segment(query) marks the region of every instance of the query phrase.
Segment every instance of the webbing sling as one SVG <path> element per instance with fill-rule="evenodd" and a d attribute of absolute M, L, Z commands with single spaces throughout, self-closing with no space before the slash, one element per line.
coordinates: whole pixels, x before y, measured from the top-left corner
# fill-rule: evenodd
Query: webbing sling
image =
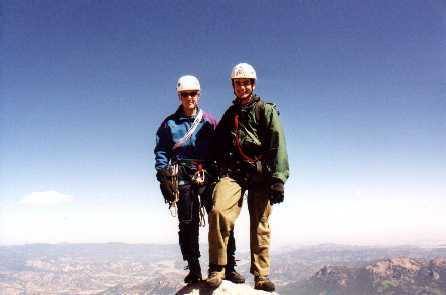
<path fill-rule="evenodd" d="M 174 150 L 179 147 L 185 144 L 192 136 L 192 135 L 198 126 L 203 116 L 203 112 L 200 108 L 199 111 L 195 118 L 195 119 L 191 126 L 184 136 L 181 138 L 179 140 L 172 148 L 172 150 Z"/>

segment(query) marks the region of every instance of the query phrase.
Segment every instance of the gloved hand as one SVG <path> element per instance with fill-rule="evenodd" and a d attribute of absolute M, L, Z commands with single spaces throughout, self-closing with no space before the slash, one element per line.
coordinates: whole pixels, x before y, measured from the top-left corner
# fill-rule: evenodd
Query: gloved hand
<path fill-rule="evenodd" d="M 175 201 L 177 188 L 176 187 L 172 182 L 172 175 L 168 168 L 163 168 L 158 170 L 156 176 L 158 180 L 160 183 L 160 189 L 166 202 L 171 202 Z"/>
<path fill-rule="evenodd" d="M 269 190 L 269 196 L 271 204 L 274 204 L 283 202 L 284 198 L 284 184 L 280 180 L 276 180 L 270 185 Z"/>

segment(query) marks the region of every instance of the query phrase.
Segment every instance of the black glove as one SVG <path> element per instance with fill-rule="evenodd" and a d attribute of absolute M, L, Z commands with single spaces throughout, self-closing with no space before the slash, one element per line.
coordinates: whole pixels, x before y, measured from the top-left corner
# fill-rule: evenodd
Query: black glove
<path fill-rule="evenodd" d="M 168 168 L 163 168 L 158 170 L 156 176 L 158 180 L 160 183 L 160 189 L 166 202 L 171 202 L 175 201 L 176 195 L 176 187 L 172 182 L 172 175 Z"/>
<path fill-rule="evenodd" d="M 283 182 L 277 180 L 271 184 L 269 188 L 269 196 L 271 204 L 274 204 L 283 202 L 284 198 L 284 186 Z"/>

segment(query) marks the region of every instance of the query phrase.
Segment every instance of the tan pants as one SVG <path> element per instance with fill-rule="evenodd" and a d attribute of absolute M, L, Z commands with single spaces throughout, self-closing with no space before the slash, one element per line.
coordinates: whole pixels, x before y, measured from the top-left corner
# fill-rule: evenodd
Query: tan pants
<path fill-rule="evenodd" d="M 244 192 L 239 184 L 234 179 L 227 177 L 223 177 L 216 185 L 213 192 L 213 208 L 208 216 L 209 220 L 209 232 L 208 236 L 209 244 L 209 263 L 224 266 L 227 264 L 227 249 L 229 235 L 230 231 L 234 229 L 234 224 L 239 215 L 243 201 L 243 196 Z M 250 235 L 251 265 L 250 272 L 255 275 L 265 276 L 269 274 L 270 262 L 269 249 L 271 232 L 269 224 L 269 219 L 271 212 L 271 207 L 267 193 L 267 186 L 265 184 L 257 186 L 255 189 L 248 190 L 248 206 L 250 217 Z"/>

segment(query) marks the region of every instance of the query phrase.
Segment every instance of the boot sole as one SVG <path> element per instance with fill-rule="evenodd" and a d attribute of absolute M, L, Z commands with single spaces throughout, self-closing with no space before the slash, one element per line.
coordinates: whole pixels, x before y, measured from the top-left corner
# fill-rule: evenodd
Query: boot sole
<path fill-rule="evenodd" d="M 275 290 L 275 288 L 270 289 L 268 288 L 254 287 L 254 289 L 259 290 L 265 291 L 268 292 L 274 292 Z"/>
<path fill-rule="evenodd" d="M 235 284 L 244 284 L 245 282 L 245 280 L 233 280 L 226 278 L 226 280 L 230 281 Z"/>
<path fill-rule="evenodd" d="M 206 280 L 207 287 L 208 285 L 210 288 L 214 288 L 214 289 L 219 287 L 221 285 L 224 278 L 223 278 L 219 280 L 217 284 L 217 282 L 213 283 L 215 282 L 210 282 Z"/>

